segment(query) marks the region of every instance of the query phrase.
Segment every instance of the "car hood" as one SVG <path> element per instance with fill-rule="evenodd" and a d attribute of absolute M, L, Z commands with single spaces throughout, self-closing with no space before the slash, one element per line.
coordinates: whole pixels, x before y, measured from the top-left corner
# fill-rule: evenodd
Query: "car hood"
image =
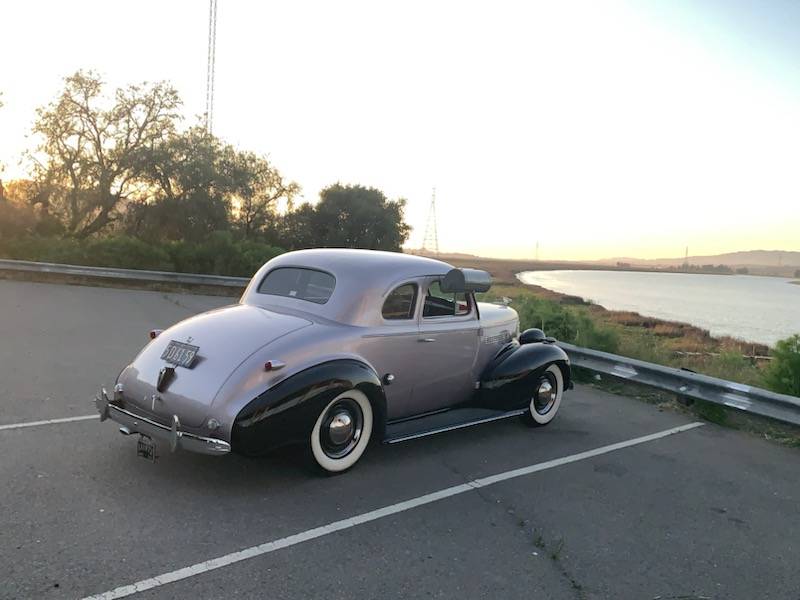
<path fill-rule="evenodd" d="M 164 331 L 144 348 L 131 365 L 125 368 L 117 381 L 122 384 L 124 403 L 133 405 L 137 411 L 167 425 L 173 414 L 179 417 L 181 424 L 191 427 L 201 427 L 221 387 L 238 366 L 254 353 L 280 338 L 312 324 L 309 320 L 296 316 L 287 315 L 250 305 L 234 305 L 194 316 L 175 325 Z M 174 375 L 162 392 L 156 389 L 160 370 L 168 364 L 160 357 L 172 340 L 200 347 L 191 369 L 176 366 Z"/>

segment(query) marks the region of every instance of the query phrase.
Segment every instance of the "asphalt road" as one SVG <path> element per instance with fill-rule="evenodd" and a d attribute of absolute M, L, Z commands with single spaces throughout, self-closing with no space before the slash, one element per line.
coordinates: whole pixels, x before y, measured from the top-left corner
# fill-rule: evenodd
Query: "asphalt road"
<path fill-rule="evenodd" d="M 263 459 L 166 454 L 154 465 L 136 458 L 134 441 L 118 434 L 113 424 L 88 420 L 20 428 L 1 428 L 18 423 L 92 414 L 89 400 L 99 383 L 109 383 L 145 342 L 148 330 L 228 301 L 222 298 L 0 281 L 0 598 L 81 598 L 149 579 L 150 587 L 133 598 L 563 598 L 702 599 L 800 598 L 800 453 L 709 424 L 649 441 L 637 438 L 690 423 L 689 417 L 581 386 L 566 395 L 559 417 L 547 428 L 531 431 L 513 419 L 391 446 L 373 446 L 353 471 L 337 477 L 318 477 L 291 450 Z M 413 507 L 399 503 L 529 465 L 541 465 L 532 472 L 501 481 L 469 485 L 465 491 Z M 276 540 L 284 547 L 261 547 L 256 556 L 210 571 L 208 561 Z M 186 578 L 170 583 L 151 578 L 197 564 Z M 581 453 L 632 439 L 631 445 L 592 456 Z M 337 522 L 342 529 L 315 538 L 314 529 Z M 346 520 L 363 514 L 379 515 L 365 523 Z"/>

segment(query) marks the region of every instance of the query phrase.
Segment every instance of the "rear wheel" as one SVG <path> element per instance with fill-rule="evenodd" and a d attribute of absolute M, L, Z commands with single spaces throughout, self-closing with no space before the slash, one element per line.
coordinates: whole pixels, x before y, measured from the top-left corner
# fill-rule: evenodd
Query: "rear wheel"
<path fill-rule="evenodd" d="M 370 401 L 363 392 L 353 389 L 342 393 L 332 400 L 319 415 L 311 434 L 310 443 L 312 456 L 317 465 L 328 473 L 339 473 L 351 468 L 359 459 L 368 445 L 372 431 L 373 415 Z"/>
<path fill-rule="evenodd" d="M 563 375 L 557 364 L 550 364 L 542 373 L 532 388 L 528 411 L 521 416 L 523 420 L 527 425 L 534 427 L 547 425 L 555 416 L 560 406 L 564 388 Z"/>

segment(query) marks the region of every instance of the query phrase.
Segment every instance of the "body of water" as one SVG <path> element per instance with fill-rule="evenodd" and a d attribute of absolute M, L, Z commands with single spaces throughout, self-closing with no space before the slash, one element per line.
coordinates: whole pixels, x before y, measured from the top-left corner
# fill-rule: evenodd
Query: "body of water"
<path fill-rule="evenodd" d="M 783 278 L 736 275 L 729 276 L 696 274 L 617 271 L 562 270 L 558 271 L 531 271 L 517 274 L 522 283 L 537 285 L 558 292 L 578 296 L 601 305 L 610 310 L 632 311 L 659 319 L 684 322 L 709 330 L 715 336 L 725 335 L 772 346 L 779 340 L 800 332 L 800 285 L 793 285 Z"/>

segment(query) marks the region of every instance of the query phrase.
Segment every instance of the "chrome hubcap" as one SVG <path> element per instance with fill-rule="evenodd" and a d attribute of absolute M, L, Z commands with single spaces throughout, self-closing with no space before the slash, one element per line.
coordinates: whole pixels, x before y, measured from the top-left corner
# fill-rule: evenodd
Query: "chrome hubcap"
<path fill-rule="evenodd" d="M 357 402 L 348 398 L 344 398 L 328 409 L 322 423 L 319 434 L 321 447 L 327 456 L 336 459 L 342 458 L 351 452 L 359 442 L 363 427 L 363 414 Z"/>
<path fill-rule="evenodd" d="M 557 384 L 550 373 L 546 373 L 540 381 L 536 389 L 533 400 L 533 407 L 537 413 L 544 415 L 552 408 L 555 403 L 557 396 Z"/>
<path fill-rule="evenodd" d="M 354 427 L 353 426 L 353 420 L 349 413 L 345 411 L 343 411 L 336 414 L 331 421 L 329 427 L 329 433 L 330 439 L 334 444 L 339 445 L 346 443 L 352 436 Z"/>

